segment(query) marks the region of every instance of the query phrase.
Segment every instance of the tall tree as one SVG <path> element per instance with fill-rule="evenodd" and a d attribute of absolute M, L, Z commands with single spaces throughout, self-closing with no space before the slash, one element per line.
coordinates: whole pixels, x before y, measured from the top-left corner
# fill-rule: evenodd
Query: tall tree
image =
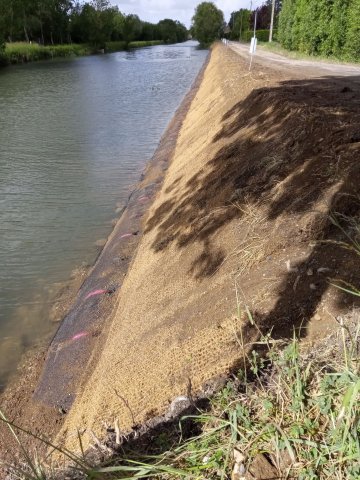
<path fill-rule="evenodd" d="M 346 41 L 344 47 L 344 54 L 349 58 L 354 58 L 359 60 L 360 56 L 360 0 L 351 0 L 348 10 L 348 16 L 346 37 Z"/>
<path fill-rule="evenodd" d="M 125 16 L 123 28 L 123 34 L 125 41 L 130 42 L 135 40 L 140 37 L 140 36 L 142 32 L 142 24 L 138 16 L 134 14 L 130 14 Z"/>
<path fill-rule="evenodd" d="M 224 26 L 224 16 L 222 11 L 216 7 L 213 2 L 203 2 L 196 7 L 192 22 L 193 23 L 192 30 L 196 39 L 203 45 L 209 45 L 216 39 L 221 37 Z"/>
<path fill-rule="evenodd" d="M 327 42 L 327 48 L 331 53 L 332 55 L 339 56 L 343 53 L 347 35 L 346 35 L 348 23 L 348 11 L 350 0 L 334 0 L 332 8 L 331 18 L 329 24 L 329 34 Z"/>
<path fill-rule="evenodd" d="M 278 37 L 281 44 L 287 49 L 292 50 L 293 48 L 293 42 L 292 31 L 294 23 L 298 0 L 283 0 L 283 5 L 279 17 L 279 30 Z"/>
<path fill-rule="evenodd" d="M 250 10 L 245 9 L 241 9 L 238 11 L 232 12 L 230 17 L 229 26 L 231 30 L 230 35 L 231 40 L 240 40 L 243 33 L 250 29 L 250 18 L 251 14 Z"/>

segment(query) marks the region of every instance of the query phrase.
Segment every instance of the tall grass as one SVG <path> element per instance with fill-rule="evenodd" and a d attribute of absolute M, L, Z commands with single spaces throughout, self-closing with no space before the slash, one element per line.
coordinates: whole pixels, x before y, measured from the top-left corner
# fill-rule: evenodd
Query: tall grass
<path fill-rule="evenodd" d="M 109 52 L 107 53 L 119 51 L 126 50 L 127 46 L 127 42 L 123 41 L 114 41 L 110 42 L 106 42 L 105 47 L 105 52 Z"/>
<path fill-rule="evenodd" d="M 93 52 L 89 46 L 81 44 L 71 44 L 48 46 L 43 46 L 36 44 L 31 44 L 24 42 L 15 42 L 13 43 L 7 43 L 4 54 L 5 61 L 10 64 L 22 63 L 26 62 L 49 59 L 56 57 L 64 57 L 88 55 Z"/>
<path fill-rule="evenodd" d="M 129 43 L 128 46 L 130 48 L 139 48 L 153 46 L 160 45 L 164 43 L 163 41 L 158 40 L 154 40 L 152 41 L 134 41 Z"/>
<path fill-rule="evenodd" d="M 7 43 L 4 51 L 1 56 L 0 64 L 13 64 L 50 59 L 58 57 L 65 57 L 89 55 L 98 52 L 95 48 L 85 44 L 69 44 L 49 46 L 43 46 L 35 43 L 31 44 L 24 42 L 14 42 L 12 43 Z M 163 43 L 162 41 L 137 41 L 128 43 L 124 41 L 115 41 L 105 43 L 105 52 L 112 52 L 125 50 L 129 48 L 138 48 L 159 45 Z"/>

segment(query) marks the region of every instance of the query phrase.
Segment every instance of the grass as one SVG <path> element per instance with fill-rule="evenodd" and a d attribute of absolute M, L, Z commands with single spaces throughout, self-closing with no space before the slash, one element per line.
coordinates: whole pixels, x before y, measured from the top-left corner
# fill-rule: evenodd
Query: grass
<path fill-rule="evenodd" d="M 47 46 L 38 45 L 37 43 L 31 44 L 24 42 L 15 42 L 11 43 L 7 43 L 1 59 L 1 64 L 14 64 L 42 60 L 52 59 L 56 57 L 66 57 L 90 55 L 91 54 L 96 53 L 96 49 L 86 44 L 70 44 Z M 128 43 L 124 41 L 118 41 L 116 42 L 107 42 L 105 46 L 105 52 L 112 52 L 124 50 L 130 48 L 138 48 L 152 46 L 164 43 L 160 41 L 146 41 L 132 42 Z"/>
<path fill-rule="evenodd" d="M 127 42 L 123 41 L 113 41 L 111 42 L 106 42 L 105 47 L 105 51 L 108 53 L 126 50 L 127 46 Z"/>
<path fill-rule="evenodd" d="M 128 48 L 139 48 L 153 46 L 160 45 L 164 43 L 163 41 L 158 40 L 154 40 L 152 41 L 135 41 L 131 42 L 128 44 Z"/>
<path fill-rule="evenodd" d="M 6 62 L 12 64 L 21 63 L 40 60 L 51 59 L 55 57 L 62 57 L 79 56 L 91 54 L 92 50 L 89 46 L 82 44 L 43 46 L 36 44 L 31 44 L 24 42 L 15 42 L 13 43 L 7 43 L 4 54 Z"/>

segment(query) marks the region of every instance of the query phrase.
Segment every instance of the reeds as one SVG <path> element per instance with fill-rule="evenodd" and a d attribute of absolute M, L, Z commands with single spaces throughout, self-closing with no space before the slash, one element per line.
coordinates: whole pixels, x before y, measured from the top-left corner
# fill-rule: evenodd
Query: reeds
<path fill-rule="evenodd" d="M 9 64 L 23 63 L 33 61 L 51 59 L 57 57 L 66 57 L 87 55 L 93 53 L 91 48 L 89 46 L 81 44 L 69 44 L 49 46 L 44 46 L 36 44 L 37 43 L 32 44 L 24 42 L 15 42 L 6 44 L 4 55 L 5 62 Z"/>

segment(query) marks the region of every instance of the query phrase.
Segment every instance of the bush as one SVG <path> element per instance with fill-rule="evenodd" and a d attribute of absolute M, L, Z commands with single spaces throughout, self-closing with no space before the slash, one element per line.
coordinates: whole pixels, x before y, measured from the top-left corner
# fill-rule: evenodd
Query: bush
<path fill-rule="evenodd" d="M 278 38 L 281 45 L 288 50 L 293 50 L 312 55 L 322 55 L 341 59 L 359 61 L 360 53 L 360 25 L 359 21 L 360 11 L 360 0 L 283 0 L 279 20 L 279 34 Z"/>
<path fill-rule="evenodd" d="M 127 42 L 125 41 L 114 41 L 110 42 L 106 42 L 105 45 L 105 51 L 108 52 L 113 52 L 125 50 L 127 46 Z"/>
<path fill-rule="evenodd" d="M 47 46 L 43 46 L 36 44 L 31 44 L 23 42 L 16 42 L 7 44 L 4 52 L 4 56 L 7 63 L 13 64 L 41 60 L 51 59 L 55 57 L 61 57 L 78 56 L 90 54 L 92 52 L 89 46 L 80 44 Z"/>
<path fill-rule="evenodd" d="M 192 19 L 193 24 L 192 31 L 194 37 L 199 41 L 202 46 L 208 46 L 215 40 L 221 37 L 223 33 L 224 18 L 223 12 L 217 8 L 213 2 L 201 2 L 196 8 L 195 13 Z"/>
<path fill-rule="evenodd" d="M 134 41 L 129 43 L 128 46 L 130 48 L 136 48 L 147 47 L 151 46 L 160 45 L 164 43 L 163 41 L 157 40 L 154 40 L 150 41 Z"/>
<path fill-rule="evenodd" d="M 270 30 L 256 30 L 256 36 L 258 40 L 259 41 L 264 42 L 268 42 L 269 38 Z M 240 39 L 246 42 L 250 42 L 251 38 L 252 38 L 254 33 L 253 30 L 248 30 L 243 32 Z M 275 28 L 273 31 L 273 40 L 276 40 L 277 36 L 277 31 Z"/>

